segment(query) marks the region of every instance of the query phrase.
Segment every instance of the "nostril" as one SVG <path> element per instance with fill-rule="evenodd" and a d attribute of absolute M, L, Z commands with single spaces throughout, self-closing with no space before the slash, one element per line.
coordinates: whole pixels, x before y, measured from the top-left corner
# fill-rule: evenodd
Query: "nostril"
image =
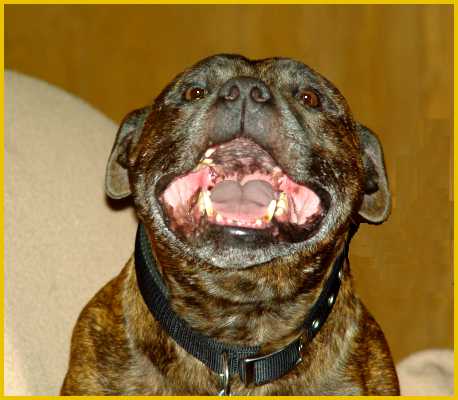
<path fill-rule="evenodd" d="M 268 91 L 268 90 L 263 91 L 262 89 L 257 86 L 256 86 L 252 88 L 250 92 L 251 97 L 255 102 L 262 103 L 268 101 L 270 98 L 270 94 Z"/>
<path fill-rule="evenodd" d="M 223 97 L 227 100 L 232 101 L 236 100 L 239 96 L 240 95 L 240 91 L 238 87 L 235 85 L 234 85 L 230 87 L 228 91 Z"/>
<path fill-rule="evenodd" d="M 272 95 L 267 85 L 261 80 L 245 76 L 240 76 L 242 77 L 231 78 L 223 84 L 218 93 L 218 97 L 226 103 L 237 104 L 241 101 L 247 101 L 251 103 L 266 103 L 272 99 Z"/>

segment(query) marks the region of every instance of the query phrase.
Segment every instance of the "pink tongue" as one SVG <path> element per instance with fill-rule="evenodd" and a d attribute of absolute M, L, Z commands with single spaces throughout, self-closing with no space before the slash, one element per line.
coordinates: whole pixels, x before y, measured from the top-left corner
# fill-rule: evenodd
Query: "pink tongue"
<path fill-rule="evenodd" d="M 251 221 L 266 215 L 267 211 L 267 207 L 271 201 L 275 198 L 273 188 L 268 182 L 261 180 L 252 180 L 247 182 L 242 186 L 238 181 L 226 180 L 217 184 L 213 189 L 210 196 L 213 207 L 217 213 L 226 218 L 241 221 Z"/>

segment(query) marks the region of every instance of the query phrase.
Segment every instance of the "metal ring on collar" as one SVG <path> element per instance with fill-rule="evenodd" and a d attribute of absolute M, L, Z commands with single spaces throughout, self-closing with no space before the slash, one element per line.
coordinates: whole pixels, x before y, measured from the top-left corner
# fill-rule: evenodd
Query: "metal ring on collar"
<path fill-rule="evenodd" d="M 218 392 L 218 396 L 230 396 L 230 382 L 229 365 L 229 361 L 227 351 L 222 353 L 223 373 L 219 375 L 221 376 L 222 380 L 222 389 Z"/>

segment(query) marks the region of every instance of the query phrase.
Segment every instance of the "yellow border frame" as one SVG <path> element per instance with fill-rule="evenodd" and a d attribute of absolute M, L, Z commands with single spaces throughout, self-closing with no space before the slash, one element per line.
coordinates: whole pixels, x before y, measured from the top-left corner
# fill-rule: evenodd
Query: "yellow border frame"
<path fill-rule="evenodd" d="M 2 0 L 2 4 L 37 4 L 41 5 L 50 4 L 79 4 L 83 5 L 96 4 L 127 4 L 131 5 L 150 4 L 173 4 L 177 5 L 202 4 L 213 4 L 240 5 L 273 4 L 286 5 L 301 4 L 305 5 L 314 4 L 332 5 L 347 4 L 382 4 L 405 5 L 425 5 L 429 4 L 448 5 L 456 4 L 454 0 L 442 1 L 414 0 L 407 0 L 401 1 L 391 0 L 371 2 L 367 0 L 326 0 L 320 1 L 286 0 L 281 2 L 278 0 L 265 0 L 261 1 L 251 0 L 242 1 L 238 0 L 223 0 L 219 1 L 203 0 L 185 1 L 187 0 L 160 0 L 156 1 L 146 0 L 135 0 L 131 2 L 127 2 L 124 0 L 85 0 L 87 1 L 63 0 L 59 1 L 53 0 L 44 0 L 37 2 L 29 0 Z"/>
<path fill-rule="evenodd" d="M 44 0 L 39 2 L 20 0 L 0 0 L 2 5 L 0 13 L 2 26 L 1 35 L 1 45 L 2 49 L 0 60 L 2 68 L 0 85 L 2 93 L 0 116 L 1 125 L 0 148 L 4 148 L 4 5 L 11 4 L 33 4 L 37 5 L 64 4 L 72 5 L 79 4 L 127 4 L 131 5 L 138 4 L 216 4 L 237 5 L 260 4 L 305 4 L 326 4 L 330 5 L 349 4 L 383 4 L 406 5 L 422 5 L 433 4 L 454 6 L 454 25 L 453 29 L 454 43 L 453 55 L 454 71 L 454 115 L 458 115 L 458 106 L 456 97 L 458 85 L 456 79 L 456 55 L 458 47 L 455 23 L 457 19 L 458 12 L 455 6 L 456 0 L 443 1 L 411 0 L 398 1 L 390 0 L 373 2 L 357 0 L 304 1 L 298 0 L 287 0 L 283 2 L 276 0 L 266 0 L 262 1 L 250 0 L 246 1 L 228 0 L 217 1 L 201 0 L 188 1 L 184 0 L 162 0 L 158 1 L 144 0 L 136 0 L 129 2 L 118 0 L 89 0 L 85 1 L 63 0 L 59 1 L 51 0 Z M 0 340 L 0 357 L 2 361 L 0 387 L 1 397 L 9 399 L 21 399 L 25 396 L 4 396 L 4 323 L 1 328 L 2 334 Z M 2 189 L 0 200 L 1 207 L 3 211 L 0 216 L 0 221 L 2 228 L 4 227 L 4 152 L 0 152 L 0 182 Z M 250 399 L 283 399 L 287 400 L 296 399 L 305 399 L 307 396 L 246 396 Z M 4 278 L 0 284 L 0 310 L 2 317 L 4 314 Z M 4 276 L 4 229 L 1 230 L 1 252 L 2 256 L 1 269 L 2 276 Z M 454 346 L 456 342 L 456 324 L 457 310 L 455 301 L 457 291 L 454 285 Z M 457 127 L 454 119 L 453 126 L 453 155 L 458 151 L 458 145 L 455 140 Z M 453 187 L 457 185 L 457 162 L 453 156 Z M 453 211 L 454 233 L 458 220 L 453 189 Z M 218 399 L 218 396 L 186 396 L 185 398 L 190 400 L 197 399 Z M 313 396 L 317 399 L 339 399 L 341 396 Z M 403 398 L 423 399 L 430 399 L 432 396 L 403 396 Z M 154 396 L 155 399 L 165 399 L 185 396 Z M 27 398 L 54 398 L 59 396 L 27 396 Z M 458 380 L 455 372 L 454 380 L 455 398 Z M 453 256 L 458 248 L 458 244 L 453 240 Z M 454 365 L 457 366 L 458 356 L 456 351 L 454 357 Z M 127 396 L 133 399 L 144 399 L 144 396 Z M 448 399 L 452 396 L 436 396 L 433 398 Z M 86 398 L 98 399 L 98 396 L 82 396 Z M 118 396 L 105 396 L 109 398 L 119 400 Z M 383 396 L 387 399 L 397 399 L 393 396 Z M 67 398 L 79 399 L 75 395 Z M 367 398 L 364 396 L 355 396 L 354 398 Z M 242 398 L 243 396 L 233 396 Z M 453 262 L 455 267 L 454 257 Z"/>

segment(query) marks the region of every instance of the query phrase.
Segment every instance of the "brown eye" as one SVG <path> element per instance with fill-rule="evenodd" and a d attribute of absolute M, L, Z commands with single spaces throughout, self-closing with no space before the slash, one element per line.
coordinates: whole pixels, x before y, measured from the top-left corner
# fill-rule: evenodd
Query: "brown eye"
<path fill-rule="evenodd" d="M 184 93 L 184 96 L 185 100 L 190 101 L 202 99 L 205 95 L 205 91 L 203 88 L 197 87 L 190 87 L 192 88 L 188 88 Z"/>
<path fill-rule="evenodd" d="M 319 106 L 320 102 L 318 96 L 314 91 L 310 90 L 305 90 L 300 93 L 300 100 L 307 106 L 312 107 L 314 108 Z"/>

